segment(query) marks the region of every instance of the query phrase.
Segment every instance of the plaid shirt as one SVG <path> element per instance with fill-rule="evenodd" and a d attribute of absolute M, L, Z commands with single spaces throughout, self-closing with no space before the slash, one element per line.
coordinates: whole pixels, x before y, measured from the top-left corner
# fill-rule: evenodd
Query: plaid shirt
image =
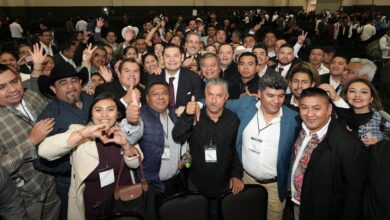
<path fill-rule="evenodd" d="M 387 119 L 382 118 L 381 114 L 375 109 L 372 109 L 373 113 L 373 115 L 371 119 L 365 124 L 359 126 L 359 137 L 363 136 L 362 135 L 370 132 L 370 133 L 378 138 L 378 141 L 383 140 L 390 140 L 390 137 L 383 132 L 384 130 L 389 129 L 390 129 L 390 121 L 385 120 Z"/>
<path fill-rule="evenodd" d="M 29 138 L 29 134 L 35 123 L 14 107 L 10 106 L 0 107 L 0 164 L 5 167 L 11 175 L 11 178 L 15 180 L 24 180 L 24 185 L 19 188 L 26 205 L 33 202 L 45 200 L 46 192 L 53 183 L 53 177 L 42 173 L 36 170 L 31 161 L 37 157 L 36 149 Z M 47 102 L 38 94 L 30 90 L 26 90 L 23 98 L 29 111 L 36 119 L 46 106 Z"/>

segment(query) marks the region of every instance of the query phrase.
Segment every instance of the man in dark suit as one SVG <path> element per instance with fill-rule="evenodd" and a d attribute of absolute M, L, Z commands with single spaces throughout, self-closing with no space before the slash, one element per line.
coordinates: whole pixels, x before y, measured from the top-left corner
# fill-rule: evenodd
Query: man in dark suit
<path fill-rule="evenodd" d="M 57 46 L 52 43 L 53 38 L 53 34 L 51 30 L 46 29 L 39 31 L 39 42 L 43 47 L 45 51 L 48 55 L 53 56 L 59 52 Z"/>
<path fill-rule="evenodd" d="M 342 85 L 341 83 L 343 74 L 347 75 L 343 72 L 349 71 L 347 69 L 348 61 L 349 59 L 345 56 L 340 54 L 336 54 L 333 58 L 330 64 L 330 73 L 326 74 L 324 74 L 320 76 L 321 84 L 326 83 L 324 84 L 329 84 L 335 89 L 338 94 L 341 94 L 342 89 Z"/>
<path fill-rule="evenodd" d="M 269 59 L 267 49 L 264 45 L 255 45 L 252 52 L 256 55 L 258 62 L 258 73 L 259 77 L 261 77 L 267 74 L 276 73 L 275 69 L 269 68 L 267 64 Z"/>
<path fill-rule="evenodd" d="M 291 178 L 291 191 L 294 208 L 295 220 L 308 220 L 314 219 L 318 220 L 339 219 L 362 219 L 363 202 L 365 182 L 367 176 L 368 162 L 368 154 L 360 140 L 348 132 L 341 124 L 331 117 L 332 113 L 332 105 L 326 92 L 319 88 L 308 88 L 302 92 L 299 102 L 300 112 L 300 116 L 303 121 L 302 129 L 294 145 Z"/>
<path fill-rule="evenodd" d="M 283 76 L 284 78 L 289 79 L 291 72 L 292 67 L 296 64 L 302 62 L 300 59 L 295 57 L 294 54 L 294 49 L 291 45 L 287 44 L 283 44 L 279 49 L 277 55 L 277 63 L 271 66 L 274 70 Z"/>
<path fill-rule="evenodd" d="M 76 42 L 68 41 L 61 46 L 61 51 L 55 55 L 53 57 L 55 64 L 62 63 L 66 62 L 70 64 L 75 68 L 76 68 L 76 65 L 73 59 L 77 46 Z"/>
<path fill-rule="evenodd" d="M 175 45 L 169 45 L 164 48 L 163 54 L 163 58 L 165 66 L 160 75 L 153 75 L 155 74 L 149 76 L 148 82 L 156 81 L 157 80 L 161 81 L 165 81 L 169 84 L 170 90 L 169 98 L 170 102 L 169 106 L 174 107 L 185 106 L 187 102 L 191 100 L 191 96 L 195 96 L 196 100 L 203 98 L 203 93 L 201 87 L 201 78 L 195 73 L 187 69 L 181 67 L 181 62 L 183 55 L 179 47 Z"/>
<path fill-rule="evenodd" d="M 133 58 L 129 58 L 122 61 L 118 68 L 119 72 L 118 75 L 118 79 L 115 79 L 111 82 L 107 82 L 100 85 L 96 88 L 95 93 L 95 97 L 99 94 L 104 92 L 108 92 L 114 95 L 122 104 L 121 106 L 118 106 L 119 110 L 121 113 L 122 117 L 125 117 L 125 113 L 126 109 L 133 100 L 133 93 L 136 92 L 137 99 L 141 98 L 141 103 L 144 104 L 146 99 L 144 89 L 139 85 L 140 81 L 140 75 L 141 73 L 140 66 Z"/>

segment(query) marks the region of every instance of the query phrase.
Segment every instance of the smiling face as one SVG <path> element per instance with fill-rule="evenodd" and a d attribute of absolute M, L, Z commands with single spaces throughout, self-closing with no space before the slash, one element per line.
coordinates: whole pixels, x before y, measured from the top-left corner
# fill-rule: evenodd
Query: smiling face
<path fill-rule="evenodd" d="M 351 84 L 350 84 L 348 88 L 347 89 L 347 99 L 348 103 L 352 106 L 355 112 L 360 112 L 364 113 L 369 112 L 370 104 L 373 100 L 372 94 L 370 88 L 365 84 L 361 82 L 355 82 Z"/>
<path fill-rule="evenodd" d="M 138 63 L 126 61 L 127 62 L 123 63 L 122 68 L 119 70 L 120 72 L 119 76 L 118 74 L 119 81 L 122 86 L 128 87 L 132 84 L 134 86 L 138 85 L 138 84 L 140 81 L 140 68 Z"/>
<path fill-rule="evenodd" d="M 154 56 L 150 55 L 149 54 L 146 58 L 145 56 L 144 63 L 144 67 L 146 71 L 146 72 L 151 73 L 155 71 L 158 67 L 158 62 Z"/>
<path fill-rule="evenodd" d="M 56 96 L 59 99 L 68 103 L 75 103 L 79 100 L 81 91 L 81 81 L 79 77 L 77 76 L 71 76 L 73 77 L 69 77 L 61 79 L 60 79 L 54 82 L 54 84 L 50 86 L 50 88 Z"/>
<path fill-rule="evenodd" d="M 197 34 L 189 34 L 185 43 L 186 52 L 187 52 L 189 56 L 191 56 L 195 55 L 199 52 L 200 46 L 200 36 Z"/>
<path fill-rule="evenodd" d="M 165 66 L 165 68 L 169 71 L 175 71 L 179 70 L 181 66 L 181 62 L 182 56 L 180 49 L 175 47 L 170 47 L 172 48 L 166 48 L 164 51 L 163 58 Z"/>
<path fill-rule="evenodd" d="M 3 53 L 0 57 L 0 64 L 3 64 L 8 66 L 14 70 L 16 71 L 18 68 L 16 57 L 11 54 L 6 52 L 7 53 Z"/>
<path fill-rule="evenodd" d="M 342 57 L 334 57 L 331 63 L 330 64 L 330 74 L 333 76 L 341 76 L 343 73 L 347 68 L 347 61 Z"/>
<path fill-rule="evenodd" d="M 312 81 L 307 73 L 303 72 L 296 72 L 292 77 L 290 81 L 290 88 L 293 94 L 296 99 L 300 99 L 299 98 L 303 90 L 310 87 L 313 87 L 315 83 L 313 82 Z"/>
<path fill-rule="evenodd" d="M 146 97 L 148 105 L 155 111 L 160 113 L 165 112 L 168 107 L 169 103 L 169 88 L 162 84 L 154 84 L 150 89 Z"/>
<path fill-rule="evenodd" d="M 23 97 L 24 92 L 23 85 L 19 76 L 14 73 L 10 70 L 7 70 L 1 73 L 0 74 L 0 106 L 13 106 L 18 105 L 21 101 Z"/>
<path fill-rule="evenodd" d="M 261 101 L 261 103 L 260 108 L 263 113 L 263 114 L 272 115 L 276 115 L 279 111 L 283 104 L 285 96 L 285 90 L 281 89 L 276 89 L 268 87 L 263 90 L 264 91 L 259 91 L 259 97 Z"/>
<path fill-rule="evenodd" d="M 325 126 L 329 119 L 330 119 L 332 111 L 332 105 L 323 97 L 315 96 L 311 96 L 313 97 L 305 97 L 300 99 L 299 102 L 299 106 L 300 116 L 306 126 L 310 131 L 310 133 L 314 133 L 318 131 Z"/>
<path fill-rule="evenodd" d="M 93 106 L 92 107 L 92 121 L 95 125 L 100 124 L 105 124 L 107 129 L 108 128 L 112 127 L 115 125 L 118 115 L 118 111 L 117 106 L 114 100 L 110 99 L 103 99 L 99 101 Z"/>

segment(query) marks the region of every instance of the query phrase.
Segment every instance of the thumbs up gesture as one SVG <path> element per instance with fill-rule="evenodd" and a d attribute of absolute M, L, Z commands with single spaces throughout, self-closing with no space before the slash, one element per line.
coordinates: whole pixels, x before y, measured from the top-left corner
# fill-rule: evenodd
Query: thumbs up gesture
<path fill-rule="evenodd" d="M 134 124 L 136 124 L 135 125 L 139 123 L 140 115 L 140 109 L 139 105 L 140 101 L 139 102 L 140 96 L 140 91 L 135 88 L 133 88 L 133 84 L 131 84 L 127 91 L 126 95 L 123 98 L 128 105 L 126 111 L 126 117 L 129 123 Z"/>
<path fill-rule="evenodd" d="M 197 104 L 195 100 L 195 96 L 192 96 L 191 99 L 191 101 L 187 103 L 186 108 L 186 114 L 190 115 L 194 115 L 196 112 L 196 106 Z"/>

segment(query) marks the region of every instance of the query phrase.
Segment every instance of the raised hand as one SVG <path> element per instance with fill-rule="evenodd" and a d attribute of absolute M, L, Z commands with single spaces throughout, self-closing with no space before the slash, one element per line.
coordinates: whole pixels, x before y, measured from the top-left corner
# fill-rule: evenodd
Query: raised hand
<path fill-rule="evenodd" d="M 297 43 L 301 45 L 303 45 L 307 36 L 308 32 L 305 32 L 303 29 L 301 35 L 298 36 L 298 38 Z"/>
<path fill-rule="evenodd" d="M 186 68 L 189 68 L 194 62 L 195 61 L 195 57 L 194 56 L 190 56 L 192 57 L 187 58 L 184 60 L 182 65 Z"/>
<path fill-rule="evenodd" d="M 126 95 L 123 98 L 128 104 L 126 111 L 126 118 L 129 123 L 134 124 L 138 124 L 140 119 L 140 109 L 139 105 L 140 101 L 140 94 L 138 90 L 134 88 L 133 89 L 133 84 L 131 84 L 127 91 Z"/>
<path fill-rule="evenodd" d="M 113 76 L 112 72 L 103 65 L 99 67 L 99 72 L 101 76 L 102 76 L 106 83 L 107 82 L 111 82 L 113 80 Z"/>
<path fill-rule="evenodd" d="M 37 68 L 37 65 L 42 65 L 42 64 L 46 58 L 48 54 L 46 52 L 44 56 L 43 53 L 43 47 L 39 47 L 41 46 L 38 44 L 34 44 L 33 46 L 33 50 L 32 52 L 29 48 L 29 53 L 31 56 L 34 64 L 34 68 Z"/>
<path fill-rule="evenodd" d="M 100 17 L 96 19 L 96 27 L 99 28 L 100 28 L 104 26 L 104 19 L 101 17 Z"/>
<path fill-rule="evenodd" d="M 191 115 L 195 115 L 196 111 L 196 106 L 197 104 L 195 100 L 195 96 L 192 96 L 191 99 L 191 101 L 187 103 L 186 108 L 186 114 Z"/>
<path fill-rule="evenodd" d="M 53 131 L 55 122 L 54 118 L 47 118 L 36 123 L 30 132 L 29 137 L 29 138 L 34 145 L 36 145 L 40 143 L 46 138 L 49 133 Z"/>
<path fill-rule="evenodd" d="M 95 51 L 97 47 L 96 46 L 94 47 L 93 48 L 92 44 L 89 44 L 87 48 L 85 49 L 84 49 L 82 57 L 83 62 L 90 63 L 93 52 Z"/>

